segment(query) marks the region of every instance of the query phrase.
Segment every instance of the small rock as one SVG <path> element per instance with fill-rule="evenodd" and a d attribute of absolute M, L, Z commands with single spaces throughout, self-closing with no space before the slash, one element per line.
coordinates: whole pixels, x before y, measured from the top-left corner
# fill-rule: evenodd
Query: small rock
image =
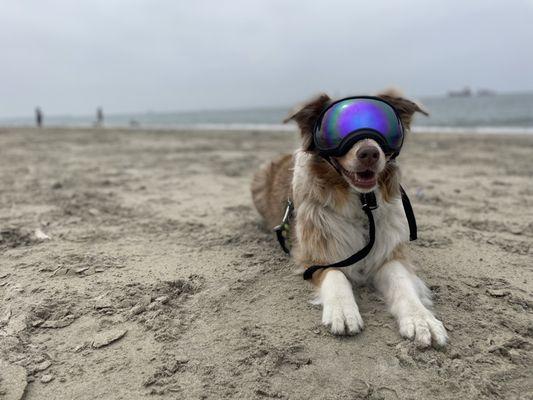
<path fill-rule="evenodd" d="M 314 332 L 312 333 L 316 334 L 320 334 L 320 330 L 318 329 L 316 329 L 312 331 Z"/>
<path fill-rule="evenodd" d="M 60 182 L 54 182 L 51 187 L 51 188 L 55 190 L 60 189 L 63 187 L 62 183 Z"/>
<path fill-rule="evenodd" d="M 501 289 L 487 289 L 486 292 L 487 293 L 491 296 L 494 297 L 504 297 L 510 294 L 509 291 L 508 291 Z"/>
<path fill-rule="evenodd" d="M 251 258 L 255 256 L 255 254 L 253 253 L 243 253 L 242 257 L 245 258 Z"/>
<path fill-rule="evenodd" d="M 112 308 L 112 304 L 110 299 L 106 297 L 100 296 L 102 297 L 98 297 L 95 301 L 94 308 L 97 309 L 101 309 Z"/>
<path fill-rule="evenodd" d="M 50 236 L 49 236 L 45 233 L 39 228 L 37 228 L 34 233 L 35 237 L 39 240 L 49 240 L 50 238 Z"/>
<path fill-rule="evenodd" d="M 168 303 L 169 299 L 169 297 L 165 295 L 161 296 L 160 296 L 155 299 L 155 301 L 161 303 L 161 304 L 165 304 Z"/>
<path fill-rule="evenodd" d="M 49 374 L 46 374 L 42 376 L 40 380 L 42 383 L 46 384 L 54 380 L 54 376 Z"/>
<path fill-rule="evenodd" d="M 49 360 L 46 360 L 36 365 L 33 369 L 34 371 L 38 372 L 43 371 L 49 368 L 52 364 L 53 363 Z"/>
<path fill-rule="evenodd" d="M 88 270 L 90 268 L 88 267 L 80 267 L 82 268 L 78 268 L 74 271 L 79 274 L 80 274 Z"/>
<path fill-rule="evenodd" d="M 139 305 L 136 305 L 130 309 L 130 315 L 134 316 L 142 313 L 145 311 L 146 311 L 146 307 L 142 305 L 138 304 Z"/>
<path fill-rule="evenodd" d="M 93 215 L 94 216 L 98 215 L 100 213 L 99 210 L 95 209 L 96 208 L 92 208 L 88 210 L 89 214 Z"/>
<path fill-rule="evenodd" d="M 84 343 L 80 344 L 73 349 L 74 352 L 77 353 L 84 349 L 88 346 L 88 343 Z"/>
<path fill-rule="evenodd" d="M 127 330 L 121 329 L 116 329 L 104 332 L 97 335 L 94 339 L 92 343 L 92 347 L 96 349 L 96 348 L 100 348 L 108 345 L 122 338 L 127 332 Z"/>

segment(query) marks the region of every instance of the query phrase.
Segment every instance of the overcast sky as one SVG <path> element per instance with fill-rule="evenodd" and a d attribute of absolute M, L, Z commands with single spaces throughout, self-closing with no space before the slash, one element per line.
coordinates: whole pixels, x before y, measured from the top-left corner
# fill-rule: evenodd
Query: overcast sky
<path fill-rule="evenodd" d="M 333 95 L 372 93 L 386 86 L 395 85 L 414 97 L 444 93 L 467 85 L 506 91 L 533 90 L 533 0 L 408 0 L 323 1 L 257 0 L 65 0 L 0 0 L 0 117 L 22 116 L 33 112 L 34 106 L 40 105 L 47 114 L 90 114 L 101 104 L 106 112 L 158 111 L 291 105 L 318 91 L 326 91 Z"/>

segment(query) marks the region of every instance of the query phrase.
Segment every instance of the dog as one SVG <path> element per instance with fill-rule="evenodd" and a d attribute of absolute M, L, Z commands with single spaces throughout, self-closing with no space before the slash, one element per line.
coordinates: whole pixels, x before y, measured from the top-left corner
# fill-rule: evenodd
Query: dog
<path fill-rule="evenodd" d="M 361 208 L 360 193 L 374 192 L 379 207 L 373 211 L 375 222 L 375 244 L 365 258 L 355 264 L 342 268 L 328 268 L 315 271 L 310 280 L 317 292 L 317 303 L 322 305 L 322 322 L 335 335 L 354 335 L 365 327 L 354 296 L 353 285 L 370 284 L 378 290 L 397 322 L 401 336 L 411 339 L 420 347 L 444 347 L 448 338 L 444 325 L 429 311 L 432 304 L 430 290 L 416 274 L 415 269 L 407 254 L 406 244 L 409 239 L 409 228 L 400 197 L 400 170 L 396 159 L 386 155 L 376 140 L 367 138 L 358 141 L 343 155 L 329 162 L 319 155 L 314 142 L 313 132 L 321 113 L 333 102 L 327 94 L 321 94 L 297 109 L 284 122 L 295 121 L 301 133 L 302 145 L 292 154 L 283 155 L 264 166 L 254 175 L 251 188 L 253 201 L 267 228 L 272 229 L 282 220 L 288 198 L 294 203 L 294 216 L 290 225 L 291 255 L 294 262 L 303 269 L 313 265 L 326 265 L 345 259 L 366 244 L 368 233 L 368 220 Z M 394 91 L 388 91 L 375 96 L 393 106 L 404 130 L 408 131 L 415 111 L 428 115 L 420 106 Z"/>

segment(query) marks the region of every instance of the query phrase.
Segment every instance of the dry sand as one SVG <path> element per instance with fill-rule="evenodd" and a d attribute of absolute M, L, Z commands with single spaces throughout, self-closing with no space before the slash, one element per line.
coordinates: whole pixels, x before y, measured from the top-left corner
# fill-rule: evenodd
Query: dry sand
<path fill-rule="evenodd" d="M 435 295 L 435 310 L 451 333 L 448 349 L 421 351 L 399 337 L 395 324 L 377 295 L 365 287 L 355 291 L 366 328 L 356 337 L 336 338 L 320 325 L 321 310 L 308 302 L 312 292 L 277 246 L 272 234 L 263 230 L 248 193 L 251 175 L 260 164 L 281 152 L 291 151 L 297 143 L 295 133 L 205 133 L 62 129 L 1 129 L 0 134 L 0 399 L 226 399 L 474 399 L 481 398 L 532 399 L 533 327 L 532 322 L 533 262 L 533 137 L 463 136 L 418 134 L 411 136 L 401 157 L 405 179 L 419 222 L 419 240 L 411 245 L 412 256 Z"/>

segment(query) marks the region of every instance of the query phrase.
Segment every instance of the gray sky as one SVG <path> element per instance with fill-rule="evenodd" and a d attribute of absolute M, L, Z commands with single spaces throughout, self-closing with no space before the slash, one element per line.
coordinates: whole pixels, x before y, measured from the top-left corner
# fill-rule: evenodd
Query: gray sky
<path fill-rule="evenodd" d="M 401 1 L 387 0 L 345 1 L 221 0 L 0 0 L 0 117 L 22 116 L 33 112 L 34 106 L 40 105 L 47 114 L 91 114 L 99 104 L 108 112 L 185 110 L 290 105 L 318 91 L 326 91 L 333 95 L 372 93 L 384 87 L 396 85 L 412 96 L 439 94 L 468 85 L 506 91 L 533 90 L 533 0 L 415 0 Z"/>

